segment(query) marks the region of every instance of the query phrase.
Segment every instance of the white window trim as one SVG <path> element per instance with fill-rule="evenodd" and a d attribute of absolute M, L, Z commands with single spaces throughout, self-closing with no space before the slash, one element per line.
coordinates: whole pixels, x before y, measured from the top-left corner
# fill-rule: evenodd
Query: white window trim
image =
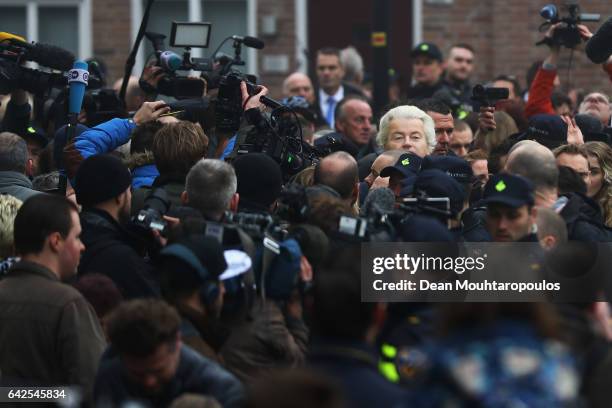
<path fill-rule="evenodd" d="M 92 0 L 31 0 L 27 1 L 9 0 L 0 0 L 0 6 L 26 7 L 26 30 L 27 40 L 36 42 L 40 41 L 44 43 L 44 39 L 39 39 L 38 25 L 38 6 L 53 7 L 58 7 L 73 6 L 77 7 L 77 12 L 78 20 L 77 24 L 78 28 L 78 53 L 77 58 L 84 59 L 91 57 L 93 53 L 92 36 Z"/>
<path fill-rule="evenodd" d="M 423 0 L 413 0 L 412 21 L 412 27 L 413 31 L 412 33 L 413 43 L 413 47 L 422 42 L 423 34 L 423 23 L 422 25 L 423 17 Z"/>
<path fill-rule="evenodd" d="M 138 33 L 144 12 L 143 0 L 130 0 L 131 26 L 131 40 L 130 47 L 132 47 Z M 252 36 L 256 36 L 257 30 L 257 0 L 246 0 L 247 10 L 247 35 Z M 200 0 L 188 0 L 188 19 L 193 22 L 202 21 L 205 16 L 205 12 L 202 8 Z M 140 75 L 144 66 L 144 47 L 142 42 L 141 42 L 136 59 L 136 63 L 132 72 L 133 75 Z M 251 48 L 247 48 L 247 62 L 251 68 L 252 74 L 257 75 L 258 71 L 256 50 Z M 191 54 L 196 57 L 201 55 L 201 50 L 193 49 Z"/>
<path fill-rule="evenodd" d="M 295 0 L 294 9 L 295 7 L 295 58 L 297 71 L 307 74 L 308 70 L 308 59 L 305 55 L 304 51 L 308 49 L 308 0 Z"/>

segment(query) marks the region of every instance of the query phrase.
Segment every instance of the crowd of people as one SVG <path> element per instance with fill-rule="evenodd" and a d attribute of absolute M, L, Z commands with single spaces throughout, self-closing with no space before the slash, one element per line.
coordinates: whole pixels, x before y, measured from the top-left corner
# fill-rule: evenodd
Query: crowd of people
<path fill-rule="evenodd" d="M 499 72 L 486 86 L 508 89 L 507 99 L 474 101 L 472 77 L 479 51 L 464 43 L 454 44 L 445 55 L 435 43 L 423 42 L 412 49 L 413 81 L 409 89 L 389 88 L 390 104 L 380 112 L 372 112 L 371 81 L 355 48 L 322 48 L 314 56 L 316 79 L 298 71 L 286 77 L 281 92 L 290 113 L 272 122 L 262 96 L 272 96 L 264 85 L 250 92 L 243 81 L 240 85 L 242 114 L 239 130 L 222 132 L 218 113 L 208 111 L 196 118 L 177 118 L 165 96 L 154 92 L 165 71 L 152 63 L 140 77 L 129 78 L 124 110 L 133 114 L 106 118 L 85 102 L 74 139 L 67 136 L 65 98 L 48 99 L 17 88 L 3 98 L 0 157 L 0 387 L 64 387 L 71 392 L 75 406 L 118 407 L 474 407 L 608 407 L 612 366 L 612 323 L 608 301 L 597 292 L 590 303 L 378 303 L 361 301 L 360 264 L 362 242 L 500 242 L 533 243 L 545 254 L 568 242 L 605 243 L 612 242 L 612 112 L 608 90 L 565 89 L 557 74 L 561 48 L 551 42 L 546 57 L 529 68 L 524 88 L 513 73 Z M 281 163 L 277 151 L 245 151 L 245 143 L 267 126 L 289 121 L 300 136 L 297 152 L 317 152 L 312 165 L 298 154 Z M 392 231 L 381 234 L 375 221 L 382 213 L 400 215 Z M 368 224 L 365 234 L 347 227 L 348 219 Z M 443 198 L 441 208 L 424 205 L 429 198 Z M 216 91 L 209 81 L 207 95 L 215 107 Z M 581 24 L 579 33 L 586 42 L 593 34 Z M 579 269 L 581 258 L 561 257 Z M 601 69 L 612 80 L 611 59 Z M 556 25 L 545 34 L 552 39 Z"/>

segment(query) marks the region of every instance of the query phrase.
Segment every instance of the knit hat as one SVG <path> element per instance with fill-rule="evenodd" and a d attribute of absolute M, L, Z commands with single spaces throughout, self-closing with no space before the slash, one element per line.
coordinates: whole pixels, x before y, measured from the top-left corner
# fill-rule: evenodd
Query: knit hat
<path fill-rule="evenodd" d="M 280 195 L 282 184 L 282 173 L 280 167 L 276 161 L 267 155 L 262 153 L 250 153 L 243 155 L 239 155 L 232 163 L 234 167 L 237 179 L 237 192 L 240 197 L 240 204 L 249 207 L 255 207 L 263 210 L 268 208 Z"/>
<path fill-rule="evenodd" d="M 74 187 L 78 203 L 84 207 L 90 207 L 116 197 L 123 193 L 131 184 L 131 175 L 125 164 L 118 158 L 109 154 L 93 155 L 88 158 L 81 164 L 76 173 Z"/>

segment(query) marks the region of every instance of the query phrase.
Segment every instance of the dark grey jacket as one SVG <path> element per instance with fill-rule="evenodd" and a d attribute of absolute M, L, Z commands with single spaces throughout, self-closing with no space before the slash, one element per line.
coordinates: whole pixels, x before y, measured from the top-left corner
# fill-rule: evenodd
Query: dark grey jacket
<path fill-rule="evenodd" d="M 91 389 L 100 357 L 106 345 L 96 314 L 91 306 L 75 288 L 61 282 L 55 274 L 43 266 L 32 262 L 21 261 L 14 265 L 5 278 L 0 281 L 0 385 L 79 385 Z"/>
<path fill-rule="evenodd" d="M 242 384 L 231 374 L 216 363 L 202 356 L 187 346 L 182 345 L 176 374 L 162 392 L 154 397 L 149 396 L 137 385 L 128 380 L 126 370 L 120 358 L 111 347 L 104 354 L 100 362 L 100 367 L 96 378 L 94 392 L 94 399 L 98 408 L 117 407 L 128 401 L 138 401 L 146 407 L 168 407 L 174 399 L 185 393 L 191 393 L 213 397 L 225 408 L 241 407 L 244 399 L 244 390 Z"/>
<path fill-rule="evenodd" d="M 0 171 L 0 193 L 8 194 L 22 201 L 26 200 L 32 196 L 40 193 L 40 192 L 32 189 L 32 182 L 23 174 L 11 171 Z"/>

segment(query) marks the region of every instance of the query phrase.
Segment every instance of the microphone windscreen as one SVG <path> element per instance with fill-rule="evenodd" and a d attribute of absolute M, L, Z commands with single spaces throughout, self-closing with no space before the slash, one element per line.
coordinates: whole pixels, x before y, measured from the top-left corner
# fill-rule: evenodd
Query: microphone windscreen
<path fill-rule="evenodd" d="M 257 49 L 263 49 L 265 45 L 263 41 L 258 38 L 249 36 L 245 36 L 243 42 L 245 46 Z"/>
<path fill-rule="evenodd" d="M 597 64 L 605 63 L 612 53 L 612 17 L 608 18 L 586 44 L 585 48 L 585 52 L 588 58 L 593 62 Z"/>
<path fill-rule="evenodd" d="M 33 61 L 43 66 L 62 71 L 66 71 L 71 68 L 75 60 L 74 55 L 70 52 L 59 47 L 45 44 L 35 43 L 37 44 L 32 44 L 25 54 L 25 59 Z"/>
<path fill-rule="evenodd" d="M 370 190 L 365 200 L 364 205 L 364 214 L 367 216 L 371 215 L 374 211 L 385 213 L 389 213 L 393 212 L 395 205 L 395 195 L 393 191 L 388 188 L 377 188 L 373 190 Z"/>

